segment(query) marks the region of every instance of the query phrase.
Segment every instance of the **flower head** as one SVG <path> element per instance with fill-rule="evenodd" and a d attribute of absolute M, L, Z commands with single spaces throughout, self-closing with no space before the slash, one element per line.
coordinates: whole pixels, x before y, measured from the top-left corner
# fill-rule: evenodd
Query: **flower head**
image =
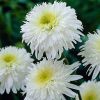
<path fill-rule="evenodd" d="M 25 20 L 24 25 L 21 26 L 21 30 L 23 34 L 23 41 L 24 41 L 29 44 L 30 44 L 31 51 L 34 52 L 35 50 L 35 54 L 37 58 L 41 58 L 44 52 L 46 52 L 47 58 L 56 58 L 60 57 L 62 52 L 63 52 L 63 47 L 67 49 L 75 48 L 74 47 L 73 43 L 76 43 L 76 41 L 80 41 L 80 35 L 82 35 L 82 33 L 78 30 L 82 30 L 82 25 L 81 21 L 78 20 L 76 15 L 75 10 L 68 6 L 69 7 L 66 7 L 66 3 L 59 2 L 54 2 L 53 4 L 49 3 L 43 3 L 40 5 L 35 6 L 27 15 L 26 18 L 26 22 Z"/>
<path fill-rule="evenodd" d="M 75 85 L 70 83 L 70 81 L 79 80 L 77 79 L 83 78 L 79 75 L 71 75 L 73 71 L 74 72 L 79 66 L 79 63 L 77 62 L 71 65 L 64 65 L 62 62 L 58 61 L 51 61 L 43 60 L 43 61 L 34 66 L 30 71 L 30 72 L 26 79 L 26 90 L 25 88 L 26 95 L 25 100 L 65 100 L 63 94 L 68 95 L 66 96 L 73 97 L 73 99 L 76 95 L 76 93 L 75 93 L 70 89 L 69 88 L 75 89 L 79 89 L 79 87 Z"/>
<path fill-rule="evenodd" d="M 27 74 L 27 70 L 30 65 L 31 65 L 32 61 L 31 57 L 30 59 L 30 54 L 25 51 L 27 50 L 23 49 L 19 49 L 15 47 L 9 46 L 11 47 L 6 47 L 1 49 L 0 52 L 0 92 L 1 94 L 4 93 L 5 89 L 8 94 L 11 90 L 15 93 L 17 92 L 17 90 L 21 89 L 21 88 L 24 84 L 24 79 Z"/>
<path fill-rule="evenodd" d="M 97 34 L 95 31 L 95 34 L 90 34 L 88 35 L 88 39 L 85 44 L 81 47 L 82 49 L 82 51 L 78 54 L 81 55 L 84 57 L 83 62 L 85 66 L 86 66 L 90 64 L 89 71 L 89 75 L 93 72 L 92 80 L 93 79 L 95 79 L 99 73 L 100 71 L 100 30 L 97 30 Z"/>
<path fill-rule="evenodd" d="M 91 81 L 84 83 L 81 85 L 80 95 L 81 93 L 81 99 L 84 100 L 100 100 L 100 82 L 96 82 Z"/>

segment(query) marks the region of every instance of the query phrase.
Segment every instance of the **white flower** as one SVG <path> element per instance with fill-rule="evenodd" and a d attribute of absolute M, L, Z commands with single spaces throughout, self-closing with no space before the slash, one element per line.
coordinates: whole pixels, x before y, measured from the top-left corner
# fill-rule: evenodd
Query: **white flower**
<path fill-rule="evenodd" d="M 83 34 L 78 30 L 82 30 L 82 25 L 81 21 L 78 20 L 76 15 L 75 10 L 68 6 L 69 7 L 66 7 L 66 3 L 59 2 L 54 2 L 53 4 L 49 3 L 44 3 L 40 5 L 35 6 L 31 11 L 27 14 L 25 24 L 21 26 L 21 31 L 23 34 L 23 41 L 25 41 L 29 46 L 30 44 L 31 51 L 34 52 L 35 50 L 35 54 L 38 59 L 40 59 L 42 56 L 44 52 L 46 52 L 47 58 L 58 58 L 60 57 L 62 52 L 63 52 L 63 47 L 67 49 L 75 48 L 74 47 L 73 43 L 76 43 L 76 41 L 81 41 L 79 36 Z"/>
<path fill-rule="evenodd" d="M 30 58 L 30 54 L 25 51 L 27 50 L 23 49 L 19 49 L 15 47 L 10 46 L 8 47 L 2 48 L 0 51 L 0 92 L 2 95 L 5 91 L 5 89 L 8 94 L 11 90 L 15 93 L 17 92 L 17 90 L 21 89 L 23 87 L 24 83 L 24 79 L 28 72 L 27 73 L 28 66 L 29 68 L 32 62 L 32 59 Z"/>
<path fill-rule="evenodd" d="M 99 73 L 100 71 L 100 30 L 97 30 L 97 34 L 95 31 L 95 34 L 90 34 L 88 35 L 88 39 L 85 44 L 81 47 L 82 49 L 82 51 L 78 54 L 81 55 L 84 57 L 83 62 L 85 66 L 89 65 L 90 63 L 90 66 L 88 70 L 89 71 L 89 75 L 93 72 L 92 80 L 93 79 L 95 79 Z"/>
<path fill-rule="evenodd" d="M 81 93 L 81 100 L 100 100 L 100 82 L 97 82 L 90 81 L 83 83 L 81 86 L 80 95 Z"/>
<path fill-rule="evenodd" d="M 83 77 L 79 75 L 71 75 L 72 73 L 73 72 L 78 68 L 80 64 L 77 62 L 71 65 L 64 65 L 63 62 L 57 61 L 53 61 L 55 62 L 51 61 L 44 60 L 39 63 L 40 64 L 34 65 L 34 66 L 31 70 L 30 68 L 30 72 L 26 79 L 26 90 L 25 88 L 26 95 L 25 100 L 65 100 L 64 96 L 62 95 L 64 94 L 70 97 L 74 97 L 73 98 L 76 96 L 76 92 L 75 94 L 70 88 L 79 90 L 79 87 L 69 82 L 77 80 Z"/>

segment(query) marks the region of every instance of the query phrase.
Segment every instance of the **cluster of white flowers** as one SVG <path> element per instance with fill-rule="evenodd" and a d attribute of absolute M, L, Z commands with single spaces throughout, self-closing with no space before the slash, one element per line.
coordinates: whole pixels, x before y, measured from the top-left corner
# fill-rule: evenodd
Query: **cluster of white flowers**
<path fill-rule="evenodd" d="M 70 6 L 66 6 L 66 3 L 62 2 L 54 2 L 53 4 L 51 3 L 43 3 L 39 5 L 36 5 L 26 16 L 24 23 L 21 27 L 21 32 L 23 33 L 22 37 L 23 41 L 29 45 L 31 50 L 32 55 L 34 53 L 36 57 L 36 58 L 40 60 L 42 58 L 44 53 L 46 54 L 46 58 L 36 64 L 33 64 L 33 59 L 31 58 L 31 54 L 27 53 L 28 52 L 24 49 L 11 46 L 3 48 L 0 51 L 0 92 L 2 95 L 5 91 L 9 94 L 12 90 L 13 93 L 17 93 L 21 88 L 26 94 L 25 100 L 66 100 L 64 95 L 68 96 L 77 100 L 79 100 L 78 94 L 72 90 L 72 89 L 80 91 L 80 95 L 82 100 L 100 100 L 100 94 L 99 96 L 100 90 L 99 91 L 100 83 L 100 82 L 96 82 L 96 78 L 100 71 L 100 30 L 97 30 L 97 33 L 91 34 L 88 35 L 88 39 L 85 44 L 81 47 L 81 52 L 78 54 L 84 57 L 84 58 L 82 62 L 84 66 L 90 66 L 87 71 L 90 76 L 93 72 L 92 79 L 92 80 L 84 83 L 80 86 L 78 86 L 74 84 L 72 84 L 72 81 L 75 81 L 80 79 L 83 77 L 80 75 L 76 75 L 74 72 L 79 68 L 80 64 L 79 62 L 76 62 L 70 65 L 66 65 L 61 61 L 56 60 L 61 57 L 63 50 L 64 49 L 68 50 L 76 47 L 73 46 L 78 42 L 76 41 L 81 42 L 80 35 L 84 36 L 81 32 L 83 28 L 81 21 L 77 19 L 77 17 L 74 8 L 73 10 Z"/>

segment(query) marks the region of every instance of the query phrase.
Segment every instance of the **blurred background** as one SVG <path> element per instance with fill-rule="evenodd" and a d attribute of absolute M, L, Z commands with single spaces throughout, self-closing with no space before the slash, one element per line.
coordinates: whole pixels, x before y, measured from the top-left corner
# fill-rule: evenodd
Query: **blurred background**
<path fill-rule="evenodd" d="M 19 47 L 23 47 L 27 48 L 25 44 L 22 44 L 22 34 L 20 32 L 20 26 L 22 25 L 25 18 L 25 15 L 35 6 L 33 5 L 39 4 L 43 2 L 54 2 L 54 0 L 0 0 L 0 48 L 11 45 Z M 67 5 L 68 5 L 75 9 L 79 20 L 81 20 L 83 24 L 84 29 L 83 33 L 86 34 L 88 34 L 88 32 L 92 32 L 96 30 L 98 28 L 100 28 L 100 0 L 56 0 L 59 1 L 63 1 L 67 3 Z M 71 63 L 78 60 L 81 61 L 82 58 L 77 56 L 77 54 L 79 51 L 79 46 L 83 44 L 86 40 L 87 39 L 86 37 L 82 37 L 83 42 L 76 45 L 76 49 L 74 51 L 73 49 L 69 51 L 64 51 L 62 58 L 67 58 L 68 58 L 68 62 Z M 23 100 L 23 97 L 19 93 L 15 95 L 12 93 L 10 93 L 10 95 L 3 94 L 5 95 L 1 96 L 0 95 L 0 100 L 8 100 L 6 99 L 13 100 Z M 83 70 L 82 71 L 81 68 L 77 71 L 78 74 L 82 74 L 83 75 L 85 80 L 87 80 L 90 78 L 85 75 L 84 76 L 85 70 L 85 69 Z M 66 63 L 66 59 L 65 60 Z"/>

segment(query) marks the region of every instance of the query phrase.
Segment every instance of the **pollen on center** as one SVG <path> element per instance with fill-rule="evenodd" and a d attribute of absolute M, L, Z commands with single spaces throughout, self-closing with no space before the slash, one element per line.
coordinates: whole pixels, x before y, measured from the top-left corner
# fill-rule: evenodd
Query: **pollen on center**
<path fill-rule="evenodd" d="M 9 54 L 7 54 L 3 56 L 3 58 L 4 62 L 9 63 L 11 63 L 15 61 L 16 59 L 15 55 Z"/>
<path fill-rule="evenodd" d="M 50 30 L 55 27 L 58 23 L 57 17 L 54 13 L 50 12 L 44 12 L 40 17 L 38 23 L 39 26 L 44 29 L 49 30 Z"/>
<path fill-rule="evenodd" d="M 97 40 L 94 45 L 95 49 L 99 51 L 100 51 L 100 40 Z"/>
<path fill-rule="evenodd" d="M 88 91 L 82 96 L 82 100 L 99 100 L 98 97 L 97 92 L 94 90 L 90 91 Z"/>
<path fill-rule="evenodd" d="M 52 81 L 52 76 L 53 78 L 54 73 L 53 69 L 48 67 L 44 67 L 46 68 L 41 69 L 38 71 L 35 79 L 36 83 L 40 86 L 43 86 L 47 84 L 51 81 Z"/>

